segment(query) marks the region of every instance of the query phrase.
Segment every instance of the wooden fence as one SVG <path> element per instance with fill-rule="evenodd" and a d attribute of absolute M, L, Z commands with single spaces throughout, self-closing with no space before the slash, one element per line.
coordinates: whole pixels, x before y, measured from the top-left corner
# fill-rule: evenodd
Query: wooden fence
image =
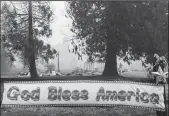
<path fill-rule="evenodd" d="M 94 71 L 103 72 L 105 64 L 104 62 L 85 62 L 84 65 L 83 70 L 86 71 Z"/>

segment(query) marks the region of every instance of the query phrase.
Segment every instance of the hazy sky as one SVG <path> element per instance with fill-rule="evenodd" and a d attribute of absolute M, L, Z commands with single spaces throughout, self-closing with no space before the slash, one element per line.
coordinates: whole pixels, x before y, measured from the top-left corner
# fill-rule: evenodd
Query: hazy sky
<path fill-rule="evenodd" d="M 54 11 L 54 19 L 51 25 L 52 31 L 52 37 L 50 38 L 48 38 L 48 42 L 52 45 L 50 46 L 55 46 L 59 43 L 63 43 L 64 38 L 65 39 L 70 39 L 67 37 L 71 36 L 70 37 L 74 34 L 70 31 L 70 28 L 71 26 L 72 20 L 65 17 L 66 11 L 65 3 L 67 2 L 61 1 L 51 1 L 51 7 Z"/>
<path fill-rule="evenodd" d="M 85 57 L 83 61 L 79 61 L 76 55 L 73 54 L 68 52 L 68 47 L 69 43 L 67 42 L 63 42 L 66 40 L 71 39 L 71 37 L 73 34 L 70 30 L 72 22 L 72 20 L 65 17 L 66 12 L 66 8 L 65 3 L 64 1 L 51 1 L 51 7 L 54 11 L 54 19 L 51 25 L 52 31 L 52 36 L 49 38 L 44 38 L 42 39 L 46 42 L 44 43 L 48 43 L 57 50 L 61 51 L 60 52 L 60 67 L 61 71 L 70 71 L 74 68 L 79 67 L 83 67 L 83 62 L 85 62 Z M 135 63 L 134 63 L 128 67 L 129 66 L 125 63 L 123 63 L 124 68 L 128 68 L 133 69 L 133 68 L 141 70 L 142 69 L 141 62 L 137 62 Z M 57 59 L 55 59 L 50 62 L 54 63 L 57 68 Z M 21 65 L 17 63 L 15 63 L 16 65 L 20 67 Z M 118 62 L 119 64 L 119 61 Z"/>
<path fill-rule="evenodd" d="M 62 1 L 52 1 L 51 4 L 51 6 L 54 11 L 54 20 L 51 25 L 52 31 L 52 37 L 50 38 L 46 41 L 48 43 L 57 50 L 59 51 L 60 55 L 60 70 L 67 70 L 65 71 L 72 70 L 74 68 L 82 66 L 82 65 L 85 60 L 83 61 L 79 61 L 77 56 L 73 54 L 68 52 L 68 48 L 69 42 L 65 40 L 70 40 L 73 34 L 70 30 L 72 22 L 72 20 L 68 18 L 65 17 L 66 13 L 66 2 Z M 56 59 L 52 61 L 53 64 L 54 62 L 57 67 L 57 59 Z"/>

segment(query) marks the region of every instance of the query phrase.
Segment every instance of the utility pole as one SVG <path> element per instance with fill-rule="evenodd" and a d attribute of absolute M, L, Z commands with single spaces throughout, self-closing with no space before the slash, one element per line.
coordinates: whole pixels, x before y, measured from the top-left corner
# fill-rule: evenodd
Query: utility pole
<path fill-rule="evenodd" d="M 58 53 L 58 72 L 60 72 L 59 65 L 59 50 Z"/>

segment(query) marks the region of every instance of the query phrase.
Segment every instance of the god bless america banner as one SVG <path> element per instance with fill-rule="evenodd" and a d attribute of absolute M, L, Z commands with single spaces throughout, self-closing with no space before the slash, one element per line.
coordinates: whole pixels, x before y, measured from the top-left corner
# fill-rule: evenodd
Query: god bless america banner
<path fill-rule="evenodd" d="M 161 85 L 155 85 L 148 83 L 127 82 L 121 81 L 13 81 L 11 82 L 4 82 L 4 88 L 3 95 L 2 106 L 11 107 L 24 107 L 45 106 L 49 106 L 47 107 L 54 106 L 113 106 L 117 105 L 121 106 L 141 108 L 147 108 L 157 110 L 165 110 L 164 99 L 163 94 L 164 96 L 164 87 Z"/>

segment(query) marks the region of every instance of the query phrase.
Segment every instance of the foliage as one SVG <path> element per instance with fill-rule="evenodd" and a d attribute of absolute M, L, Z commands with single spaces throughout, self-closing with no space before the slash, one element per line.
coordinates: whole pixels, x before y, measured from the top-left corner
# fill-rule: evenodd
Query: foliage
<path fill-rule="evenodd" d="M 23 64 L 28 66 L 28 55 L 29 43 L 28 36 L 29 32 L 28 28 L 29 24 L 28 15 L 28 2 L 24 1 L 8 2 L 3 1 L 5 2 L 2 2 L 2 8 L 1 6 L 2 11 L 1 15 L 2 19 L 2 31 L 1 29 L 2 36 L 2 40 L 4 44 L 4 46 L 8 49 L 8 53 L 13 57 L 10 58 L 15 59 L 15 57 L 13 56 L 19 55 Z M 49 2 L 41 1 L 35 1 L 37 2 L 32 2 L 32 9 L 33 13 L 32 17 L 33 21 L 32 20 L 33 32 L 33 37 L 35 48 L 35 55 L 36 59 L 37 59 L 41 58 L 47 62 L 48 62 L 49 59 L 54 58 L 55 53 L 56 55 L 56 50 L 52 48 L 49 44 L 45 44 L 40 38 L 45 37 L 49 37 L 52 35 L 52 31 L 50 28 L 50 22 L 52 21 L 53 11 L 51 10 Z"/>
<path fill-rule="evenodd" d="M 71 31 L 77 35 L 71 40 L 75 47 L 75 51 L 77 51 L 82 47 L 86 46 L 82 53 L 88 55 L 90 60 L 95 60 L 97 59 L 102 60 L 106 60 L 106 56 L 107 52 L 106 49 L 109 42 L 112 46 L 116 46 L 117 50 L 116 55 L 118 56 L 130 64 L 130 60 L 138 60 L 143 58 L 147 59 L 143 63 L 143 65 L 146 66 L 144 63 L 148 63 L 151 62 L 154 53 L 159 53 L 157 54 L 163 55 L 168 52 L 168 11 L 168 7 L 165 1 L 152 1 L 142 2 L 144 1 L 136 2 L 127 2 L 103 1 L 68 1 L 67 12 L 69 17 L 73 20 L 72 27 Z"/>

